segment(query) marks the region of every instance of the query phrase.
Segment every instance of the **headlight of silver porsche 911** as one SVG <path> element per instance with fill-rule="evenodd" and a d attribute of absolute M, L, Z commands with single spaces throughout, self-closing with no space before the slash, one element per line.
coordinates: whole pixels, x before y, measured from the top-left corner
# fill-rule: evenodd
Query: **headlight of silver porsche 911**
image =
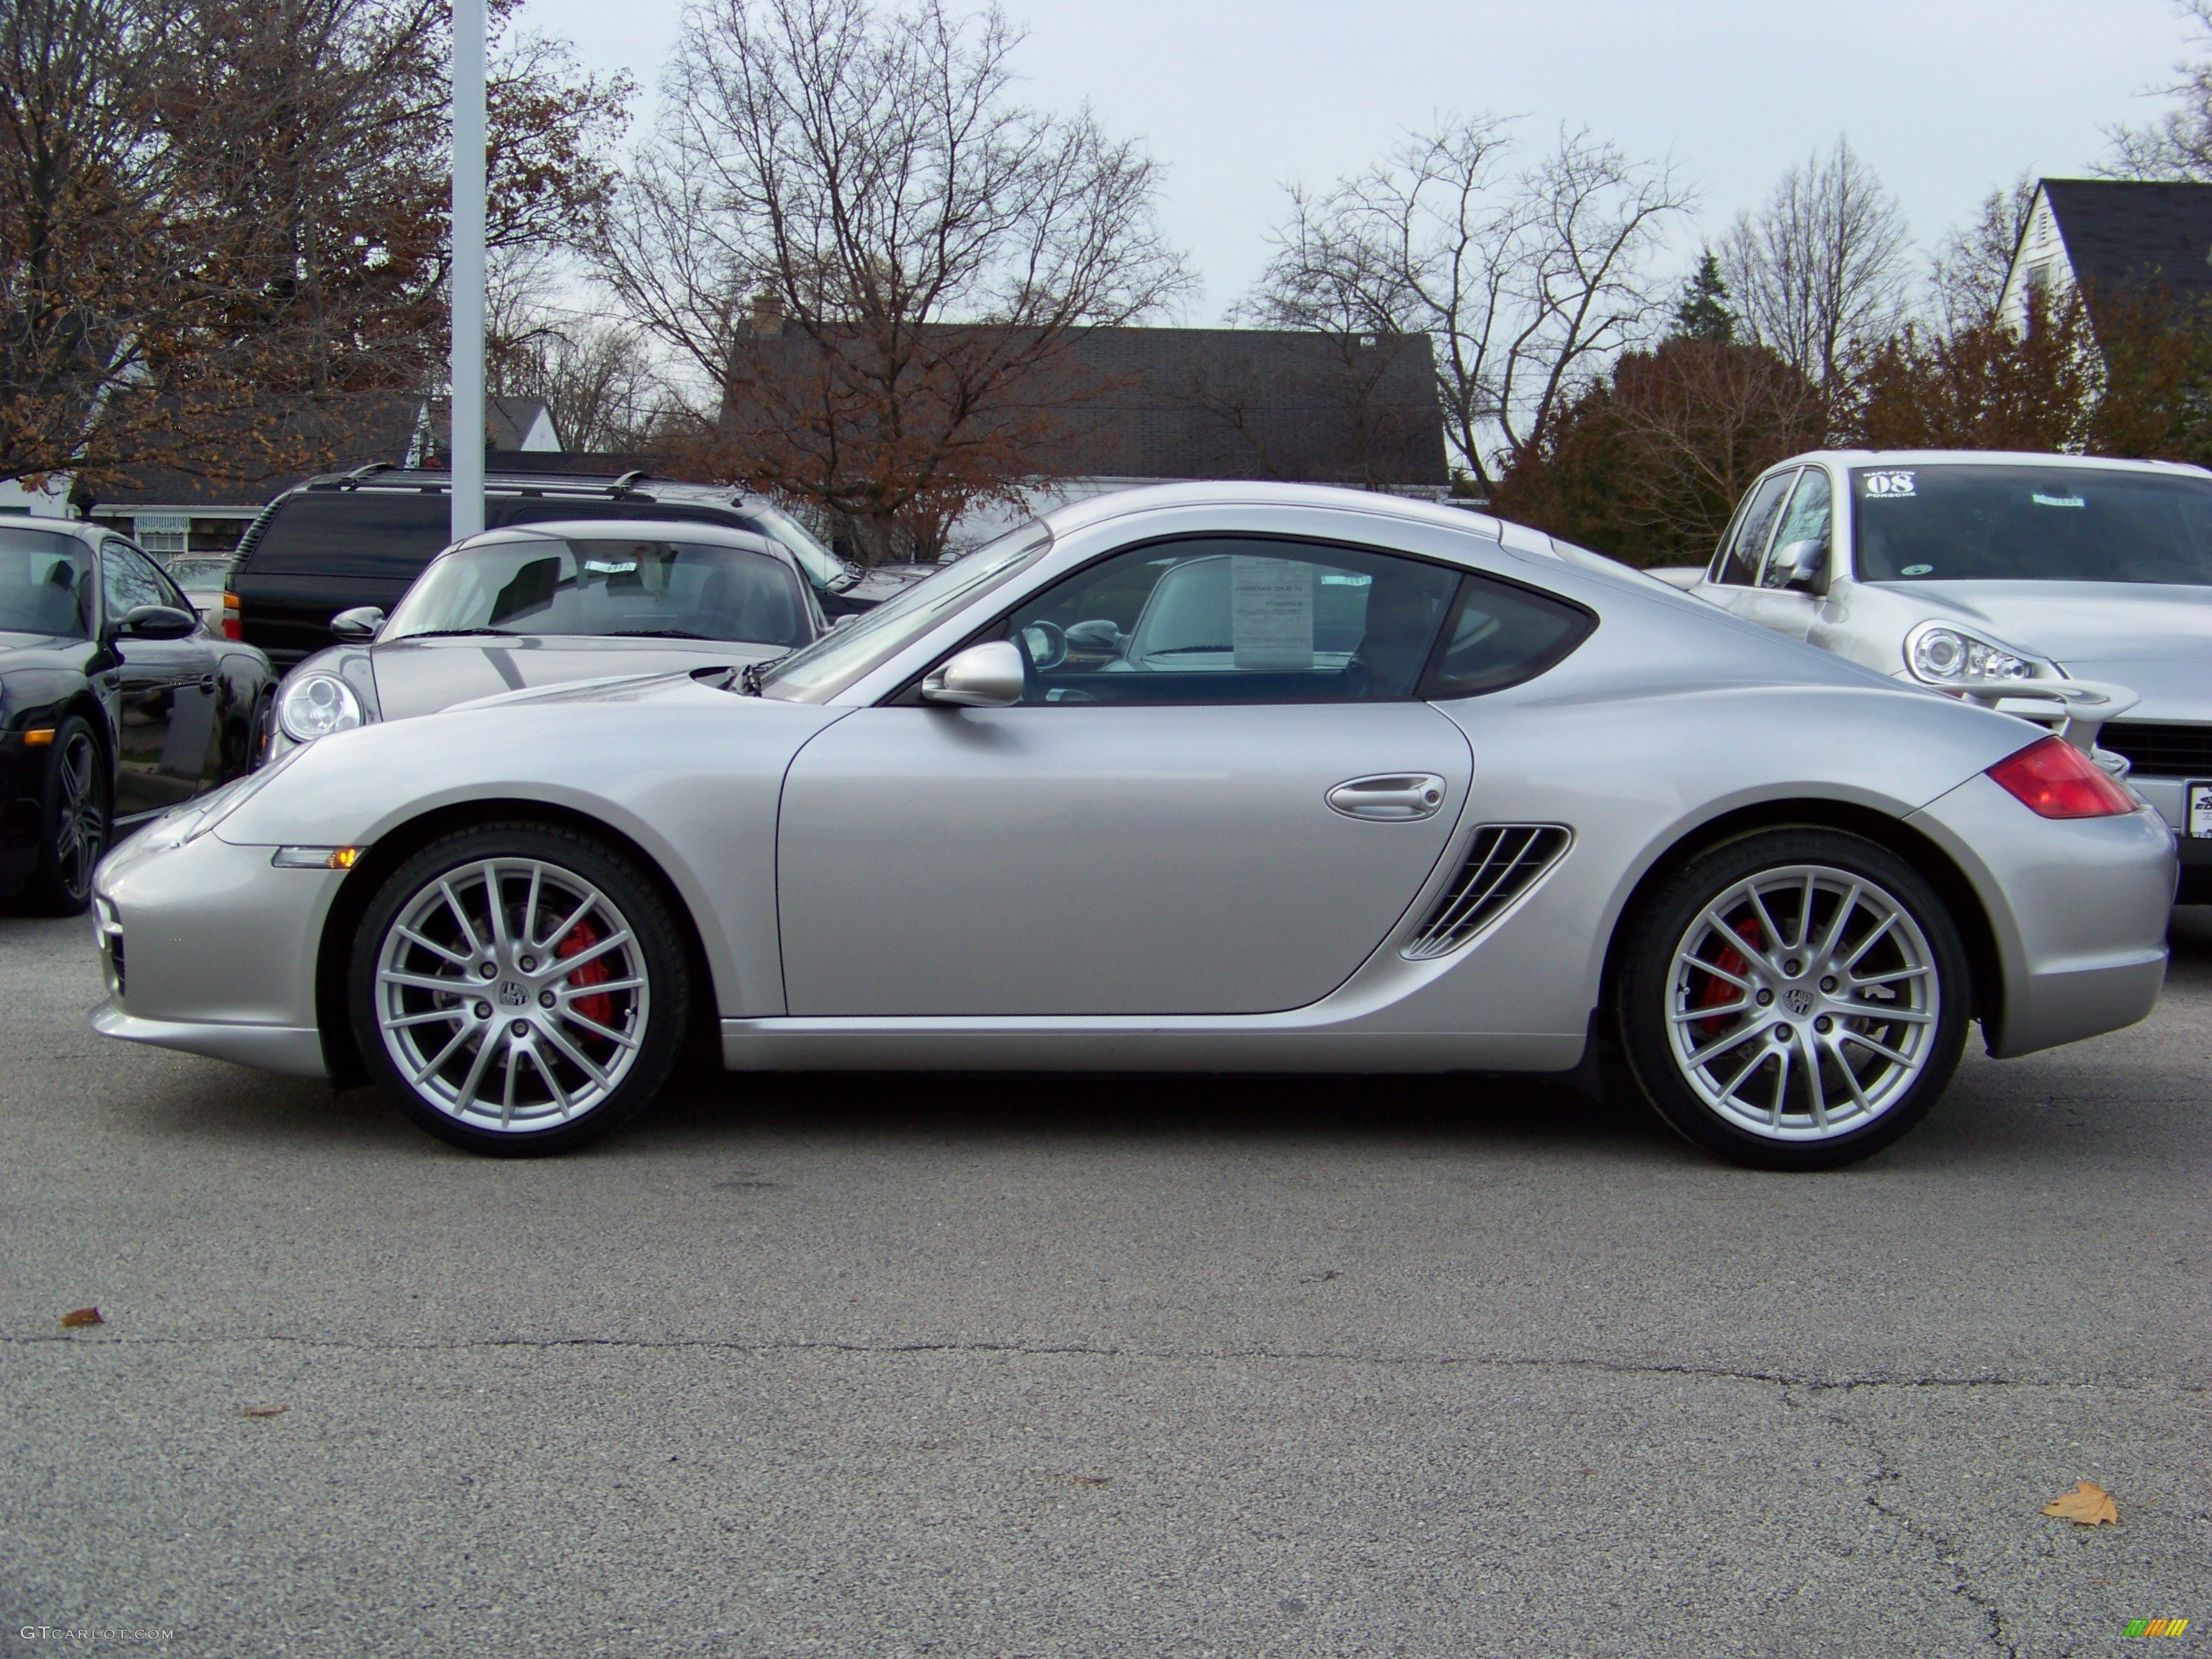
<path fill-rule="evenodd" d="M 286 735 L 302 744 L 336 732 L 356 728 L 365 722 L 362 702 L 354 690 L 335 674 L 313 673 L 302 677 L 286 688 L 278 703 L 278 720 Z"/>
<path fill-rule="evenodd" d="M 1954 623 L 1924 623 L 1910 632 L 1905 641 L 1905 659 L 1911 673 L 1921 682 L 1938 686 L 1976 680 L 2029 679 L 2035 677 L 2035 660 L 2027 655 Z"/>

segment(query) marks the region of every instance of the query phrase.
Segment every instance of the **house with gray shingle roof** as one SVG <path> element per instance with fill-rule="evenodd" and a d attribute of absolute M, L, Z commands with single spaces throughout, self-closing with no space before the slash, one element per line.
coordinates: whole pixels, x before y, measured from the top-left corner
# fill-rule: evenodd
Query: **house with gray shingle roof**
<path fill-rule="evenodd" d="M 2024 326 L 2029 295 L 2042 291 L 2058 300 L 2076 290 L 2089 295 L 2094 327 L 2096 297 L 2159 292 L 2184 301 L 2212 299 L 2212 183 L 2046 178 L 2039 182 L 1999 301 L 2000 313 L 2016 328 Z"/>

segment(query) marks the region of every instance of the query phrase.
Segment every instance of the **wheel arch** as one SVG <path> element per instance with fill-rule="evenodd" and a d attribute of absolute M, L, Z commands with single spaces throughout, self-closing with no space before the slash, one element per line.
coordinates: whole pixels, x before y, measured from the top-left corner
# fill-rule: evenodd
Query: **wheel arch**
<path fill-rule="evenodd" d="M 349 962 L 358 927 L 384 880 L 421 848 L 444 836 L 489 823 L 531 821 L 561 827 L 601 840 L 635 862 L 667 902 L 684 943 L 686 963 L 698 993 L 693 999 L 693 1030 L 686 1040 L 696 1044 L 720 1037 L 714 974 L 690 906 L 654 854 L 617 827 L 587 813 L 552 802 L 527 798 L 491 798 L 459 802 L 431 810 L 385 832 L 349 872 L 325 914 L 316 955 L 314 1002 L 318 1029 L 333 1087 L 343 1090 L 371 1080 L 355 1040 L 346 999 Z"/>
<path fill-rule="evenodd" d="M 1985 1031 L 2002 1029 L 2004 999 L 2002 967 L 1994 928 L 1983 901 L 1966 875 L 1940 845 L 1920 830 L 1889 813 L 1850 802 L 1822 798 L 1800 798 L 1755 803 L 1717 816 L 1686 830 L 1646 868 L 1618 913 L 1607 947 L 1600 980 L 1600 1011 L 1613 1006 L 1619 973 L 1635 925 L 1666 881 L 1693 859 L 1717 847 L 1768 830 L 1795 828 L 1824 829 L 1856 835 L 1902 858 L 1934 886 L 1958 925 L 1967 953 L 1973 1017 L 1983 1021 Z"/>

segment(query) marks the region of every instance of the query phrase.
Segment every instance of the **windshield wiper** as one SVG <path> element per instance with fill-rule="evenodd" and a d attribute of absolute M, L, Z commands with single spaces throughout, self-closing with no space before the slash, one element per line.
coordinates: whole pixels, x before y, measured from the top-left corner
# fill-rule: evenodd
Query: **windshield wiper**
<path fill-rule="evenodd" d="M 612 630 L 602 637 L 639 637 L 676 638 L 695 640 L 712 640 L 717 642 L 726 642 L 715 636 L 703 635 L 692 631 L 673 629 L 645 629 Z"/>
<path fill-rule="evenodd" d="M 507 637 L 524 637 L 514 630 L 487 626 L 483 627 L 449 629 L 428 630 L 398 637 L 414 639 L 495 635 Z"/>
<path fill-rule="evenodd" d="M 742 694 L 755 696 L 763 696 L 763 680 L 764 672 L 793 653 L 787 652 L 770 659 L 745 664 L 739 669 L 737 682 L 738 689 Z"/>

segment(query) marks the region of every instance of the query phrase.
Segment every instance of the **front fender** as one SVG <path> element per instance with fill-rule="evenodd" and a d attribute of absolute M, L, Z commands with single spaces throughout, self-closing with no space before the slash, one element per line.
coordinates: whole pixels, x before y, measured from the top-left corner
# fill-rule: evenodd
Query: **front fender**
<path fill-rule="evenodd" d="M 631 697 L 449 711 L 319 738 L 216 830 L 234 846 L 369 846 L 432 813 L 481 802 L 525 811 L 535 801 L 605 824 L 643 849 L 674 887 L 699 930 L 723 1018 L 763 1017 L 784 1012 L 775 892 L 775 823 L 783 775 L 798 748 L 845 711 L 742 698 L 684 681 L 644 688 Z"/>

